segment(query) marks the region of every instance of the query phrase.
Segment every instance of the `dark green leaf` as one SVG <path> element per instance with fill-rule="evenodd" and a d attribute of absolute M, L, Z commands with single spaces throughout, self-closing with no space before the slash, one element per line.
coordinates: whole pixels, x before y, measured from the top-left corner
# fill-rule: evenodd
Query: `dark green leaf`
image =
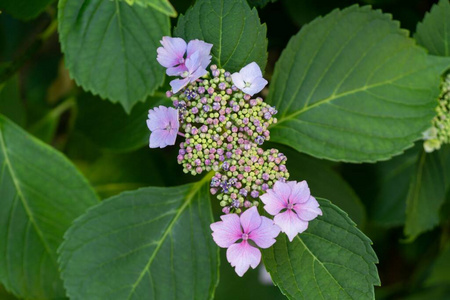
<path fill-rule="evenodd" d="M 169 20 L 167 16 L 150 8 L 144 8 L 136 5 L 131 6 L 124 2 L 117 0 L 112 1 L 96 0 L 60 0 L 58 13 L 60 41 L 65 57 L 65 63 L 75 81 L 86 90 L 115 102 L 119 102 L 128 113 L 138 101 L 143 101 L 154 92 L 156 88 L 162 84 L 164 77 L 164 70 L 156 60 L 156 49 L 162 36 L 169 35 Z"/>
<path fill-rule="evenodd" d="M 0 10 L 10 14 L 16 18 L 23 20 L 28 20 L 33 18 L 39 15 L 53 0 L 0 0 Z"/>
<path fill-rule="evenodd" d="M 204 1 L 197 1 L 195 5 L 179 18 L 177 26 L 174 31 L 174 35 L 184 38 L 186 40 L 199 39 L 213 44 L 212 53 L 212 62 L 225 69 L 230 72 L 236 72 L 246 65 L 252 62 L 256 62 L 264 72 L 267 61 L 267 49 L 266 28 L 265 24 L 261 24 L 256 9 L 251 9 L 245 0 L 206 0 Z"/>
<path fill-rule="evenodd" d="M 354 224 L 344 212 L 326 200 L 318 199 L 324 215 L 310 222 L 309 227 L 305 232 L 299 235 L 290 243 L 285 234 L 281 234 L 273 247 L 263 251 L 264 262 L 274 281 L 289 299 L 374 299 L 374 284 L 379 286 L 380 282 L 375 264 L 378 260 L 372 248 L 370 239 L 357 229 Z"/>
<path fill-rule="evenodd" d="M 67 159 L 58 152 L 29 135 L 4 117 L 0 116 L 0 203 L 2 208 L 0 212 L 0 281 L 9 291 L 22 298 L 33 299 L 52 299 L 64 297 L 65 293 L 58 270 L 56 250 L 62 241 L 64 233 L 74 219 L 80 215 L 89 207 L 97 203 L 97 197 L 87 182 Z"/>
<path fill-rule="evenodd" d="M 65 241 L 59 251 L 62 275 L 70 299 L 211 299 L 218 281 L 218 248 L 213 242 L 209 226 L 213 221 L 207 184 L 210 176 L 197 183 L 173 188 L 147 188 L 121 194 L 104 201 L 76 221 L 65 236 Z"/>
<path fill-rule="evenodd" d="M 423 150 L 418 159 L 412 180 L 411 180 L 407 197 L 406 214 L 406 218 L 404 232 L 409 240 L 414 240 L 420 234 L 435 227 L 439 222 L 439 210 L 445 199 L 446 194 L 445 189 L 446 184 L 441 160 L 437 151 L 427 155 Z"/>
<path fill-rule="evenodd" d="M 417 31 L 415 37 L 420 45 L 421 45 L 428 49 L 431 54 L 443 56 L 450 56 L 450 2 L 447 0 L 442 0 L 437 4 L 433 5 L 431 11 L 425 15 L 423 22 L 419 23 L 417 26 Z"/>
<path fill-rule="evenodd" d="M 435 60 L 429 60 L 424 50 L 416 45 L 404 30 L 400 30 L 398 22 L 392 21 L 391 16 L 367 7 L 353 6 L 343 10 L 335 10 L 323 18 L 319 18 L 302 28 L 298 34 L 292 38 L 277 64 L 267 101 L 278 108 L 278 123 L 272 127 L 272 140 L 289 145 L 297 150 L 322 158 L 354 162 L 375 161 L 389 158 L 412 146 L 413 141 L 420 137 L 422 132 L 428 128 L 434 113 L 435 100 L 439 92 L 439 75 Z"/>
<path fill-rule="evenodd" d="M 253 6 L 261 7 L 261 8 L 265 6 L 269 3 L 273 3 L 277 1 L 278 0 L 247 0 L 250 5 Z"/>
<path fill-rule="evenodd" d="M 161 12 L 166 15 L 173 17 L 177 17 L 177 13 L 171 4 L 168 0 L 121 0 L 126 2 L 131 5 L 137 4 L 143 7 L 147 7 L 148 6 L 153 8 Z"/>
<path fill-rule="evenodd" d="M 159 105 L 166 105 L 171 102 L 164 96 L 154 97 L 150 97 L 143 103 L 139 103 L 133 108 L 129 114 L 126 114 L 120 106 L 101 99 L 90 94 L 84 94 L 77 99 L 79 111 L 76 123 L 75 128 L 91 139 L 96 144 L 103 148 L 110 149 L 116 151 L 128 151 L 136 149 L 148 144 L 150 132 L 146 124 L 149 109 Z"/>
<path fill-rule="evenodd" d="M 426 284 L 430 286 L 442 284 L 445 285 L 450 286 L 450 243 L 447 243 L 447 245 L 439 256 L 434 263 L 430 276 L 427 279 Z"/>
<path fill-rule="evenodd" d="M 15 76 L 6 82 L 0 85 L 0 113 L 6 116 L 17 124 L 23 127 L 25 126 L 26 119 L 26 115 L 25 108 L 19 93 L 19 87 L 18 76 Z"/>

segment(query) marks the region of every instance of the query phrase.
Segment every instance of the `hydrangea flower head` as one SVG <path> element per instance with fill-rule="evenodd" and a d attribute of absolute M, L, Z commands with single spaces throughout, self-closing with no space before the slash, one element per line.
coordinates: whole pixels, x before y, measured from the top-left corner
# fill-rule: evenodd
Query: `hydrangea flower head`
<path fill-rule="evenodd" d="M 273 245 L 280 231 L 279 227 L 274 225 L 272 220 L 259 215 L 256 207 L 252 207 L 239 216 L 236 214 L 230 214 L 221 216 L 222 221 L 211 224 L 212 233 L 214 241 L 222 248 L 227 248 L 227 261 L 234 267 L 237 274 L 242 277 L 249 267 L 256 268 L 260 262 L 261 258 L 261 253 L 259 249 L 251 244 L 250 241 L 260 248 L 267 248 Z"/>
<path fill-rule="evenodd" d="M 251 96 L 259 92 L 266 86 L 268 82 L 262 77 L 262 73 L 260 67 L 255 63 L 257 62 L 253 62 L 242 68 L 239 72 L 234 73 L 231 75 L 234 85 L 242 91 L 247 94 Z"/>
<path fill-rule="evenodd" d="M 179 127 L 178 111 L 170 107 L 160 106 L 153 109 L 149 110 L 147 125 L 151 132 L 149 140 L 149 144 L 150 148 L 163 148 L 168 145 L 174 145 L 178 131 Z"/>
<path fill-rule="evenodd" d="M 305 181 L 298 182 L 294 181 L 282 182 L 279 181 L 274 184 L 273 189 L 268 189 L 266 194 L 262 195 L 260 198 L 265 205 L 264 208 L 268 213 L 274 216 L 274 223 L 280 227 L 282 232 L 286 233 L 291 242 L 297 234 L 306 230 L 308 226 L 308 222 L 314 219 L 319 215 L 323 214 L 316 199 L 311 196 L 309 187 Z"/>

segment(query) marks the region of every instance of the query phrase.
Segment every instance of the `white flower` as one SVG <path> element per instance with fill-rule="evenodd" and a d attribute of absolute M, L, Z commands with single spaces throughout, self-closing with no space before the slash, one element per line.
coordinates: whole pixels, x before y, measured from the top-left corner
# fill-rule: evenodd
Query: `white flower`
<path fill-rule="evenodd" d="M 233 83 L 236 87 L 245 93 L 252 96 L 260 91 L 266 86 L 268 82 L 262 77 L 262 73 L 260 67 L 254 62 L 253 62 L 242 68 L 239 72 L 234 73 L 231 75 Z"/>

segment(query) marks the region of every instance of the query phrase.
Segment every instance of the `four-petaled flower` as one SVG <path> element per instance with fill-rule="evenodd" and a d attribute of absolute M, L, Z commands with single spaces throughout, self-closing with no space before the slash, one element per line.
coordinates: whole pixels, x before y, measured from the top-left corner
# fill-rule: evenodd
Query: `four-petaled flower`
<path fill-rule="evenodd" d="M 265 217 L 259 215 L 256 207 L 253 207 L 243 212 L 240 217 L 236 214 L 230 214 L 221 216 L 222 221 L 211 224 L 212 234 L 214 240 L 221 248 L 227 248 L 227 261 L 234 267 L 237 274 L 242 277 L 244 273 L 248 270 L 250 266 L 254 269 L 260 263 L 261 257 L 261 253 L 259 249 L 254 246 L 255 245 L 261 248 L 267 248 L 273 245 L 280 231 L 279 227 L 274 225 L 273 221 Z"/>
<path fill-rule="evenodd" d="M 297 234 L 306 230 L 308 226 L 308 222 L 322 214 L 318 203 L 314 197 L 310 195 L 310 190 L 305 180 L 298 183 L 295 181 L 282 182 L 278 181 L 274 184 L 273 189 L 268 189 L 266 194 L 262 195 L 260 198 L 265 205 L 264 208 L 269 214 L 274 215 L 274 223 L 280 227 L 282 232 L 286 233 L 291 242 Z"/>
<path fill-rule="evenodd" d="M 260 68 L 256 62 L 253 62 L 242 68 L 239 72 L 234 73 L 231 75 L 233 83 L 236 87 L 245 93 L 252 96 L 260 91 L 266 86 L 268 82 L 262 77 L 262 73 Z"/>
<path fill-rule="evenodd" d="M 178 111 L 173 108 L 168 108 L 164 106 L 160 106 L 153 109 L 149 110 L 147 125 L 151 132 L 149 140 L 149 144 L 150 148 L 163 148 L 168 145 L 174 145 L 178 131 L 179 127 Z"/>
<path fill-rule="evenodd" d="M 198 52 L 200 59 L 200 66 L 205 70 L 211 61 L 211 57 L 210 52 L 213 45 L 197 39 L 196 40 L 192 40 L 187 44 L 183 39 L 164 36 L 160 42 L 164 46 L 157 49 L 157 60 L 162 66 L 167 67 L 166 74 L 170 76 L 180 76 L 184 72 L 189 70 L 186 65 L 186 61 L 196 52 Z"/>
<path fill-rule="evenodd" d="M 193 82 L 199 78 L 207 73 L 206 69 L 202 67 L 202 58 L 199 51 L 193 53 L 190 57 L 186 59 L 185 66 L 187 70 L 180 75 L 184 78 L 182 79 L 175 79 L 170 82 L 172 89 L 173 93 L 176 93 L 189 83 Z"/>

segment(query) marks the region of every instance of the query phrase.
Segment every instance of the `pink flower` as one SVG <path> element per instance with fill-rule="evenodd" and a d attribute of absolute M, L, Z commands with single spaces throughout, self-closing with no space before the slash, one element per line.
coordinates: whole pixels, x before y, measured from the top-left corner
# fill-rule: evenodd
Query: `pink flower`
<path fill-rule="evenodd" d="M 268 82 L 262 77 L 262 73 L 259 66 L 254 62 L 253 62 L 242 68 L 239 72 L 234 73 L 231 75 L 233 83 L 236 87 L 245 93 L 252 96 L 260 91 L 266 86 Z"/>
<path fill-rule="evenodd" d="M 279 235 L 280 229 L 270 219 L 260 216 L 255 206 L 243 212 L 240 217 L 236 214 L 221 215 L 221 221 L 211 224 L 212 234 L 214 240 L 221 248 L 228 248 L 227 253 L 227 261 L 234 267 L 237 274 L 242 277 L 249 267 L 256 268 L 260 262 L 261 258 L 261 254 L 260 250 L 251 244 L 250 241 L 260 248 L 267 248 L 271 246 L 275 243 L 275 238 Z"/>
<path fill-rule="evenodd" d="M 189 83 L 193 82 L 199 78 L 207 73 L 206 69 L 202 67 L 202 58 L 199 51 L 193 53 L 190 57 L 186 59 L 185 66 L 187 70 L 180 75 L 184 78 L 182 79 L 175 79 L 170 82 L 172 89 L 173 93 L 176 93 Z"/>
<path fill-rule="evenodd" d="M 323 215 L 315 198 L 310 195 L 310 190 L 306 181 L 297 182 L 293 181 L 285 182 L 277 181 L 274 185 L 273 189 L 268 189 L 266 194 L 259 197 L 265 205 L 264 208 L 269 214 L 274 215 L 274 223 L 280 227 L 282 232 L 286 233 L 290 241 L 299 233 L 301 233 L 307 229 L 308 223 L 319 215 Z"/>
<path fill-rule="evenodd" d="M 151 132 L 150 136 L 149 143 L 150 148 L 156 148 L 158 147 L 163 148 L 168 145 L 174 145 L 179 128 L 178 111 L 173 108 L 168 108 L 164 106 L 159 106 L 149 111 L 147 125 Z"/>
<path fill-rule="evenodd" d="M 210 52 L 213 45 L 199 40 L 192 40 L 187 44 L 183 39 L 164 36 L 160 42 L 164 46 L 157 49 L 157 60 L 162 66 L 167 67 L 166 74 L 170 76 L 178 76 L 189 70 L 187 69 L 186 62 L 195 52 L 199 52 L 200 62 L 200 66 L 205 70 L 211 61 L 211 57 Z"/>

